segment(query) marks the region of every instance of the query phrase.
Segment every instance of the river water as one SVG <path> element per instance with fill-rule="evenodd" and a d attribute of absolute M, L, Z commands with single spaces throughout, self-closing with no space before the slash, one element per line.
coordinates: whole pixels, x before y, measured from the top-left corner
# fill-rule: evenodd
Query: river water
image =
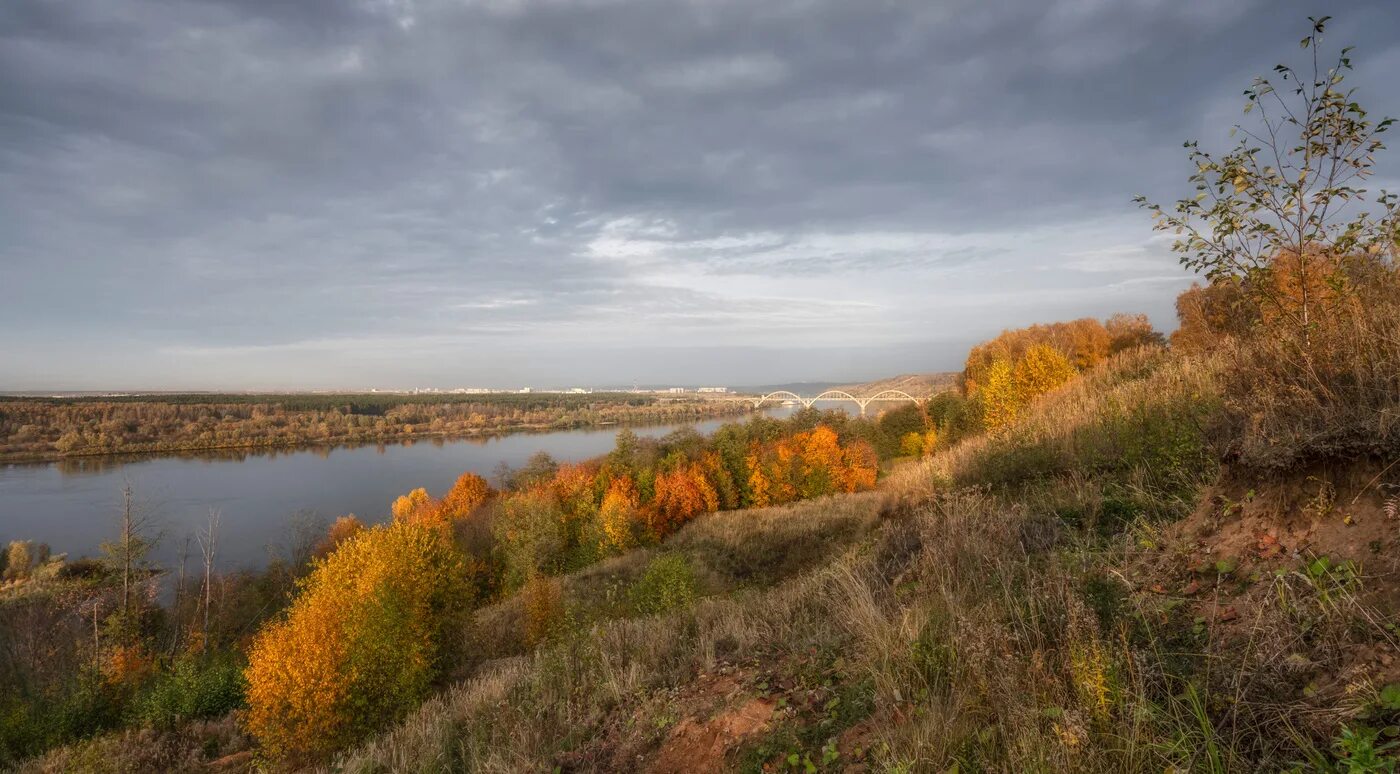
<path fill-rule="evenodd" d="M 619 426 L 608 427 L 449 440 L 435 439 L 364 446 L 126 458 L 84 458 L 51 463 L 0 465 L 0 547 L 10 540 L 36 540 L 72 557 L 95 555 L 101 542 L 116 537 L 123 487 L 130 484 L 140 513 L 148 517 L 161 538 L 151 556 L 158 565 L 177 566 L 186 540 L 204 526 L 211 508 L 220 510 L 219 569 L 260 568 L 274 555 L 283 555 L 301 532 L 321 531 L 335 517 L 353 512 L 367 523 L 386 521 L 392 499 L 419 486 L 440 497 L 465 470 L 491 479 L 501 462 L 516 469 L 541 450 L 561 462 L 585 460 L 611 451 Z M 685 426 L 705 434 L 736 418 L 667 425 L 630 426 L 637 435 L 658 437 Z M 792 411 L 784 406 L 767 413 L 781 417 Z M 197 561 L 198 546 L 190 542 L 191 561 Z"/>

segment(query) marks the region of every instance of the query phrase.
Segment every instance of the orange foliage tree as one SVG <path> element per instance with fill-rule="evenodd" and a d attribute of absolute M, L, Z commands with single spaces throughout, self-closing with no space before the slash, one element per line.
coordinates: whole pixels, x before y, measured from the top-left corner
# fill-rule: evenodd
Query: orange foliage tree
<path fill-rule="evenodd" d="M 473 585 L 462 557 L 445 532 L 409 522 L 399 521 L 356 533 L 325 559 L 317 561 L 285 616 L 261 629 L 251 647 L 246 671 L 248 708 L 243 720 L 247 729 L 272 756 L 296 758 L 320 758 L 357 740 L 417 707 L 450 658 L 457 628 L 473 597 Z"/>
<path fill-rule="evenodd" d="M 791 441 L 798 462 L 796 488 L 800 498 L 810 498 L 832 493 L 844 488 L 846 478 L 842 448 L 834 431 L 823 425 L 806 432 L 796 434 Z"/>
<path fill-rule="evenodd" d="M 843 481 L 843 490 L 847 492 L 863 491 L 875 487 L 879 468 L 879 458 L 873 446 L 867 442 L 859 440 L 847 445 L 843 453 L 844 472 Z"/>
<path fill-rule="evenodd" d="M 470 472 L 465 472 L 455 481 L 453 486 L 443 497 L 440 510 L 446 519 L 453 520 L 465 518 L 482 505 L 492 496 L 493 491 L 485 479 L 478 475 Z"/>
<path fill-rule="evenodd" d="M 1118 313 L 1109 318 L 1105 323 L 1105 328 L 1110 338 L 1109 345 L 1110 354 L 1142 346 L 1164 344 L 1164 336 L 1155 330 L 1145 314 L 1134 314 Z"/>
<path fill-rule="evenodd" d="M 655 492 L 648 515 L 648 526 L 655 537 L 663 537 L 700 514 L 718 510 L 718 496 L 715 489 L 705 476 L 703 468 L 694 463 L 689 463 L 658 474 L 655 483 Z"/>
<path fill-rule="evenodd" d="M 391 506 L 391 512 L 395 521 L 410 523 L 425 523 L 437 521 L 441 506 L 438 501 L 432 498 L 424 488 L 417 488 L 394 500 Z"/>
<path fill-rule="evenodd" d="M 340 544 L 357 534 L 365 528 L 362 522 L 352 513 L 338 518 L 330 527 L 322 541 L 313 549 L 313 558 L 324 558 L 334 551 Z"/>

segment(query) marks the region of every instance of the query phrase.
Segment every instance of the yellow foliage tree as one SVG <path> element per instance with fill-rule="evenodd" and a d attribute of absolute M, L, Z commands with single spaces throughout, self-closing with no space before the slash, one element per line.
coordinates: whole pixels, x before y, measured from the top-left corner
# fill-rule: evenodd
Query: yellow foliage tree
<path fill-rule="evenodd" d="M 444 495 L 440 510 L 446 519 L 453 520 L 465 518 L 488 500 L 493 492 L 486 480 L 477 474 L 465 472 L 456 481 L 451 489 Z"/>
<path fill-rule="evenodd" d="M 599 548 L 605 553 L 623 551 L 633 546 L 636 541 L 636 527 L 638 519 L 639 497 L 635 486 L 629 477 L 619 476 L 611 481 L 601 504 L 599 516 L 602 534 L 602 544 Z"/>
<path fill-rule="evenodd" d="M 1013 373 L 1014 388 L 1021 406 L 1025 406 L 1040 396 L 1058 387 L 1073 378 L 1076 372 L 1075 366 L 1062 354 L 1056 349 L 1047 345 L 1037 345 L 1030 348 L 1015 366 Z"/>
<path fill-rule="evenodd" d="M 452 654 L 457 626 L 473 599 L 473 588 L 462 556 L 443 530 L 398 520 L 392 524 L 359 531 L 323 560 L 317 561 L 285 616 L 261 629 L 250 648 L 244 725 L 270 755 L 285 758 L 318 758 L 342 748 L 399 717 L 420 703 Z"/>
<path fill-rule="evenodd" d="M 900 442 L 899 454 L 902 456 L 911 456 L 915 457 L 922 456 L 924 452 L 924 436 L 922 433 L 911 431 L 902 436 Z"/>
<path fill-rule="evenodd" d="M 440 503 L 429 496 L 425 488 L 417 488 L 400 497 L 391 504 L 391 512 L 396 522 L 417 523 L 435 522 L 441 509 Z"/>
<path fill-rule="evenodd" d="M 755 507 L 765 507 L 773 504 L 774 488 L 770 479 L 766 472 L 759 445 L 755 443 L 751 447 L 745 459 L 746 466 L 749 471 L 748 483 L 750 504 Z"/>
<path fill-rule="evenodd" d="M 1015 420 L 1020 408 L 1020 402 L 1013 377 L 1013 367 L 1007 360 L 999 359 L 992 362 L 984 371 L 977 393 L 981 406 L 984 426 L 991 432 L 998 432 Z"/>

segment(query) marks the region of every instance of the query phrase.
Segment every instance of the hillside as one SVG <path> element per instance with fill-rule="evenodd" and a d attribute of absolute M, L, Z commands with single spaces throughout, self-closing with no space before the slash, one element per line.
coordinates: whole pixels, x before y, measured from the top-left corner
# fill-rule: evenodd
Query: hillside
<path fill-rule="evenodd" d="M 468 654 L 451 685 L 395 726 L 335 759 L 342 771 L 757 771 L 1126 770 L 1332 770 L 1363 754 L 1392 760 L 1377 732 L 1400 716 L 1397 650 L 1396 477 L 1373 459 L 1341 459 L 1283 474 L 1220 461 L 1232 444 L 1227 359 L 1146 348 L 1124 352 L 1045 395 L 1002 432 L 969 436 L 919 461 L 898 463 L 875 494 L 836 495 L 780 507 L 703 515 L 664 541 L 561 576 L 543 603 L 527 590 L 475 611 L 464 631 Z M 35 771 L 70 770 L 105 761 L 170 770 L 234 770 L 251 762 L 247 739 L 228 723 L 104 737 L 29 765 Z M 550 624 L 531 632 L 542 603 Z"/>
<path fill-rule="evenodd" d="M 906 392 L 918 398 L 924 398 L 938 392 L 954 388 L 958 376 L 957 372 L 935 372 L 937 373 L 906 374 L 864 383 L 843 385 L 832 388 L 846 391 L 858 396 L 872 395 L 885 390 L 898 390 Z"/>

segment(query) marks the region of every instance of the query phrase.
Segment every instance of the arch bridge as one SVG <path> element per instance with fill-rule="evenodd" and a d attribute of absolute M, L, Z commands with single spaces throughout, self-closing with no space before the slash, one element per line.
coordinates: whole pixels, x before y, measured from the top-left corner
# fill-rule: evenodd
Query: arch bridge
<path fill-rule="evenodd" d="M 818 401 L 849 401 L 855 403 L 860 409 L 860 415 L 865 416 L 867 405 L 879 401 L 904 401 L 918 403 L 921 399 L 900 390 L 888 389 L 863 397 L 858 397 L 844 390 L 828 390 L 812 397 L 804 397 L 787 390 L 779 390 L 757 397 L 743 397 L 734 399 L 751 403 L 755 409 L 766 403 L 774 402 L 795 401 L 809 408 Z"/>

